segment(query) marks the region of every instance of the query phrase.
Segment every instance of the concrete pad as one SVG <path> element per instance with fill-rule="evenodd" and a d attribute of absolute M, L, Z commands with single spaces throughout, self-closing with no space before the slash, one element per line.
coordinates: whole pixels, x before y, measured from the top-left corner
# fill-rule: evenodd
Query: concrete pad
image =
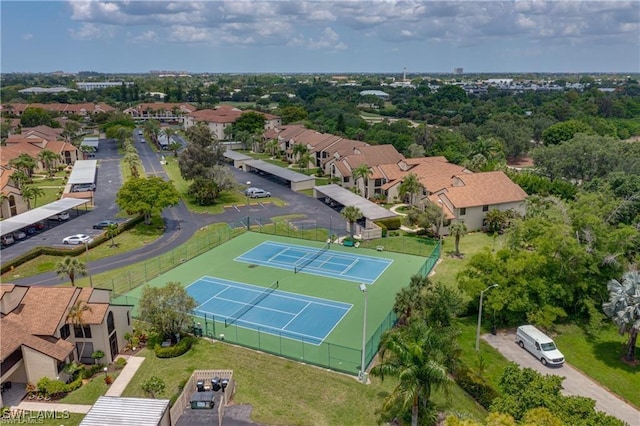
<path fill-rule="evenodd" d="M 144 362 L 145 358 L 133 356 L 128 359 L 127 364 L 123 369 L 115 380 L 110 386 L 104 396 L 121 396 L 127 386 L 137 371 L 140 366 Z"/>

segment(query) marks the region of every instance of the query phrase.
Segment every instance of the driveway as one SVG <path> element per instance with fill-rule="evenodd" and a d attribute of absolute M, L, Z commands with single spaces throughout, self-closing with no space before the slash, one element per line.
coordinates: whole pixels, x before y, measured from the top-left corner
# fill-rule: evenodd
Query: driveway
<path fill-rule="evenodd" d="M 640 426 L 640 410 L 623 401 L 600 385 L 595 382 L 576 369 L 566 363 L 561 367 L 546 367 L 527 351 L 519 347 L 515 342 L 515 331 L 500 332 L 496 335 L 489 334 L 481 336 L 485 341 L 495 348 L 506 358 L 517 363 L 522 367 L 531 368 L 543 374 L 554 374 L 565 378 L 563 382 L 563 394 L 587 397 L 596 401 L 596 409 L 621 419 L 631 426 Z"/>

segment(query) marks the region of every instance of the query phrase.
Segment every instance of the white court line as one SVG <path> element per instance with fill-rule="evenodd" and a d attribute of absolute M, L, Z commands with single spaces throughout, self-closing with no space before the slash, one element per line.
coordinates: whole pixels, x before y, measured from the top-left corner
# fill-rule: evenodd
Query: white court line
<path fill-rule="evenodd" d="M 293 318 L 282 327 L 283 330 L 293 321 L 305 310 L 311 305 L 311 303 L 307 303 L 298 313 L 293 316 Z"/>
<path fill-rule="evenodd" d="M 285 253 L 289 250 L 291 249 L 289 248 L 285 248 L 285 249 L 277 253 L 265 261 L 269 263 L 270 262 L 277 257 L 284 254 Z"/>
<path fill-rule="evenodd" d="M 355 259 L 348 267 L 341 272 L 340 271 L 340 275 L 343 275 L 353 268 L 357 263 L 358 265 L 359 259 Z"/>
<path fill-rule="evenodd" d="M 326 252 L 332 252 L 331 255 L 336 257 L 349 258 L 362 258 L 371 260 L 373 262 L 382 263 L 386 263 L 393 262 L 392 259 L 370 256 L 362 254 L 357 254 L 357 255 L 339 251 L 334 251 L 330 249 Z M 271 241 L 267 241 L 260 244 L 269 244 L 277 246 L 286 247 L 293 247 L 300 248 L 309 252 L 317 251 L 320 249 L 315 249 L 312 247 L 293 244 L 289 244 L 279 243 Z"/>

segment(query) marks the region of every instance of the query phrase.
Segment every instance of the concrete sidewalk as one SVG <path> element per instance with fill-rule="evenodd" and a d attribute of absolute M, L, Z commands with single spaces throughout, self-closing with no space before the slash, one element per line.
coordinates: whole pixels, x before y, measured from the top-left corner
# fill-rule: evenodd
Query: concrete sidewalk
<path fill-rule="evenodd" d="M 126 365 L 111 385 L 105 394 L 105 396 L 121 396 L 127 386 L 139 368 L 142 364 L 146 358 L 132 356 L 128 357 Z"/>
<path fill-rule="evenodd" d="M 62 404 L 46 402 L 40 402 L 24 401 L 12 409 L 33 412 L 64 412 L 86 414 L 92 407 L 92 405 L 70 404 Z"/>

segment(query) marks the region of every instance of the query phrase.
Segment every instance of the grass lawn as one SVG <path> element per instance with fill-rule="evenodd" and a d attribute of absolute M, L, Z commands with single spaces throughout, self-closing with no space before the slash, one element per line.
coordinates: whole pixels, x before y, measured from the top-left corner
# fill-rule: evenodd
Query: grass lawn
<path fill-rule="evenodd" d="M 274 424 L 303 424 L 326 425 L 353 425 L 376 424 L 377 417 L 375 413 L 381 406 L 384 399 L 393 389 L 395 381 L 389 378 L 383 382 L 373 377 L 370 385 L 364 386 L 352 377 L 224 343 L 213 343 L 201 340 L 190 352 L 178 358 L 160 359 L 147 349 L 138 354 L 147 358 L 124 392 L 123 396 L 143 398 L 144 394 L 139 385 L 154 374 L 163 378 L 166 384 L 166 391 L 159 397 L 168 398 L 177 393 L 180 382 L 188 378 L 193 370 L 210 368 L 233 369 L 236 388 L 235 404 L 252 404 L 252 420 L 259 423 Z M 482 419 L 485 413 L 471 401 L 465 398 L 459 389 L 454 388 L 448 398 L 441 393 L 436 393 L 433 398 L 444 410 L 469 413 L 473 418 Z"/>
<path fill-rule="evenodd" d="M 105 376 L 104 373 L 98 373 L 87 383 L 83 385 L 78 389 L 68 394 L 57 402 L 64 404 L 80 404 L 93 405 L 99 397 L 104 395 L 109 388 L 104 381 Z M 111 367 L 108 375 L 115 380 L 119 373 L 119 371 L 113 372 Z"/>
<path fill-rule="evenodd" d="M 58 412 L 58 419 L 34 419 L 33 424 L 48 426 L 75 426 L 79 425 L 85 416 L 85 414 L 68 413 Z"/>
<path fill-rule="evenodd" d="M 623 352 L 623 342 L 628 338 L 620 336 L 612 325 L 601 330 L 596 337 L 591 337 L 585 333 L 583 329 L 575 325 L 558 326 L 559 334 L 554 339 L 569 363 L 635 406 L 640 408 L 640 366 L 632 367 L 621 361 L 621 356 Z"/>
<path fill-rule="evenodd" d="M 203 213 L 218 214 L 224 211 L 225 206 L 238 205 L 245 205 L 247 202 L 247 197 L 242 193 L 243 187 L 236 190 L 226 191 L 222 192 L 214 205 L 206 206 L 197 205 L 187 194 L 190 183 L 184 180 L 180 174 L 177 158 L 167 156 L 165 165 L 163 166 L 169 177 L 173 181 L 176 188 L 185 202 L 189 210 L 198 213 Z M 268 203 L 272 203 L 278 206 L 282 206 L 286 205 L 283 201 L 273 197 L 259 200 L 259 202 Z M 250 200 L 251 203 L 256 203 L 256 200 Z"/>
<path fill-rule="evenodd" d="M 111 239 L 100 245 L 89 250 L 89 255 L 83 252 L 78 258 L 83 261 L 92 261 L 127 252 L 140 248 L 154 241 L 162 235 L 164 229 L 158 229 L 162 224 L 162 219 L 158 216 L 154 216 L 150 225 L 140 223 L 133 228 L 116 236 L 114 240 L 116 246 L 111 248 Z M 42 255 L 25 263 L 2 275 L 3 279 L 9 280 L 31 276 L 55 270 L 55 266 L 62 258 L 62 256 Z M 86 280 L 88 285 L 88 278 L 83 278 Z"/>

